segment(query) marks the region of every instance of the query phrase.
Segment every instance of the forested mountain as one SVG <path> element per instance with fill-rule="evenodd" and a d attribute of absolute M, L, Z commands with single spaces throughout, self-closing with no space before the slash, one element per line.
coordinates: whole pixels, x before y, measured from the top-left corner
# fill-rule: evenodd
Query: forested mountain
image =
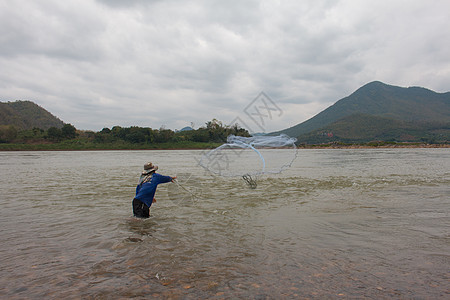
<path fill-rule="evenodd" d="M 379 139 L 383 140 L 412 141 L 437 138 L 441 140 L 449 136 L 450 112 L 450 92 L 444 93 L 438 93 L 424 88 L 416 87 L 404 88 L 389 85 L 376 81 L 365 85 L 349 96 L 342 99 L 310 119 L 292 127 L 272 134 L 284 133 L 294 137 L 298 137 L 300 142 L 314 143 L 334 140 L 357 141 L 367 141 Z"/>
<path fill-rule="evenodd" d="M 45 130 L 51 127 L 61 128 L 64 126 L 64 122 L 56 117 L 46 110 L 38 105 L 30 101 L 16 101 L 14 102 L 0 102 L 0 125 L 11 125 L 18 129 L 23 130 L 37 128 L 43 129 Z"/>

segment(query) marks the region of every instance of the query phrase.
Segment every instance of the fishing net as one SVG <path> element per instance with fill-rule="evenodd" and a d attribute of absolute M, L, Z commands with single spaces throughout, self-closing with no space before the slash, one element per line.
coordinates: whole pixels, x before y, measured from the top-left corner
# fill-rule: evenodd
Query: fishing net
<path fill-rule="evenodd" d="M 178 205 L 185 205 L 194 204 L 201 196 L 201 189 L 197 188 L 194 184 L 198 182 L 198 178 L 194 178 L 191 173 L 177 173 L 177 179 L 173 180 L 172 183 L 168 187 L 168 197 Z"/>
<path fill-rule="evenodd" d="M 203 154 L 199 162 L 200 166 L 212 173 L 214 175 L 228 177 L 242 177 L 251 188 L 255 188 L 257 176 L 265 174 L 275 174 L 280 173 L 291 166 L 297 155 L 296 139 L 283 134 L 276 136 L 260 136 L 246 137 L 230 135 L 227 139 L 227 143 L 220 146 Z"/>
<path fill-rule="evenodd" d="M 257 186 L 256 177 L 254 178 L 250 175 L 248 174 L 243 175 L 242 177 L 249 187 L 253 189 L 256 189 Z"/>

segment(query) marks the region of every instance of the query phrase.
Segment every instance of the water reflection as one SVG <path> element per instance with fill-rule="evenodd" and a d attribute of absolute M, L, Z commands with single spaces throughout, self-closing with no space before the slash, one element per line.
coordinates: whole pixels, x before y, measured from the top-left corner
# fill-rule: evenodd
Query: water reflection
<path fill-rule="evenodd" d="M 136 238 L 139 239 L 145 236 L 151 236 L 155 232 L 157 227 L 157 223 L 153 220 L 153 215 L 151 218 L 143 220 L 142 219 L 134 218 L 130 218 L 126 220 L 126 226 L 129 231 L 137 236 Z M 131 237 L 130 236 L 129 240 L 131 240 L 135 238 Z"/>

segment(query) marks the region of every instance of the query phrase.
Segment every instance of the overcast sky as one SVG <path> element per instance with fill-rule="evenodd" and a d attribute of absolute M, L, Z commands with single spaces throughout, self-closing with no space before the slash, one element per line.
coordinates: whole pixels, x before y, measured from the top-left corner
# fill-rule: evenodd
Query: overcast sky
<path fill-rule="evenodd" d="M 371 1 L 349 0 L 224 1 L 148 0 L 0 0 L 0 101 L 31 100 L 78 129 L 96 130 L 117 125 L 178 129 L 194 123 L 196 128 L 215 117 L 227 124 L 236 118 L 249 126 L 252 131 L 272 131 L 287 128 L 308 119 L 365 84 L 375 80 L 398 86 L 422 86 L 438 92 L 450 91 L 450 0 L 375 0 Z M 263 107 L 253 101 L 262 91 L 273 101 L 271 118 L 267 117 L 260 129 L 250 119 L 252 107 Z"/>

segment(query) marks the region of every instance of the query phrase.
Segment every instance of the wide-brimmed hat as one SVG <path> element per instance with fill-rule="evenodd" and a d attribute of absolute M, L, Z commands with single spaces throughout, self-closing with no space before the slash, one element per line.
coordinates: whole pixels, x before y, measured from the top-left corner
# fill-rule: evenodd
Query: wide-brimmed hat
<path fill-rule="evenodd" d="M 143 170 L 142 174 L 148 174 L 157 170 L 158 168 L 158 166 L 154 165 L 150 162 L 149 162 L 145 164 L 144 165 L 144 172 Z"/>

